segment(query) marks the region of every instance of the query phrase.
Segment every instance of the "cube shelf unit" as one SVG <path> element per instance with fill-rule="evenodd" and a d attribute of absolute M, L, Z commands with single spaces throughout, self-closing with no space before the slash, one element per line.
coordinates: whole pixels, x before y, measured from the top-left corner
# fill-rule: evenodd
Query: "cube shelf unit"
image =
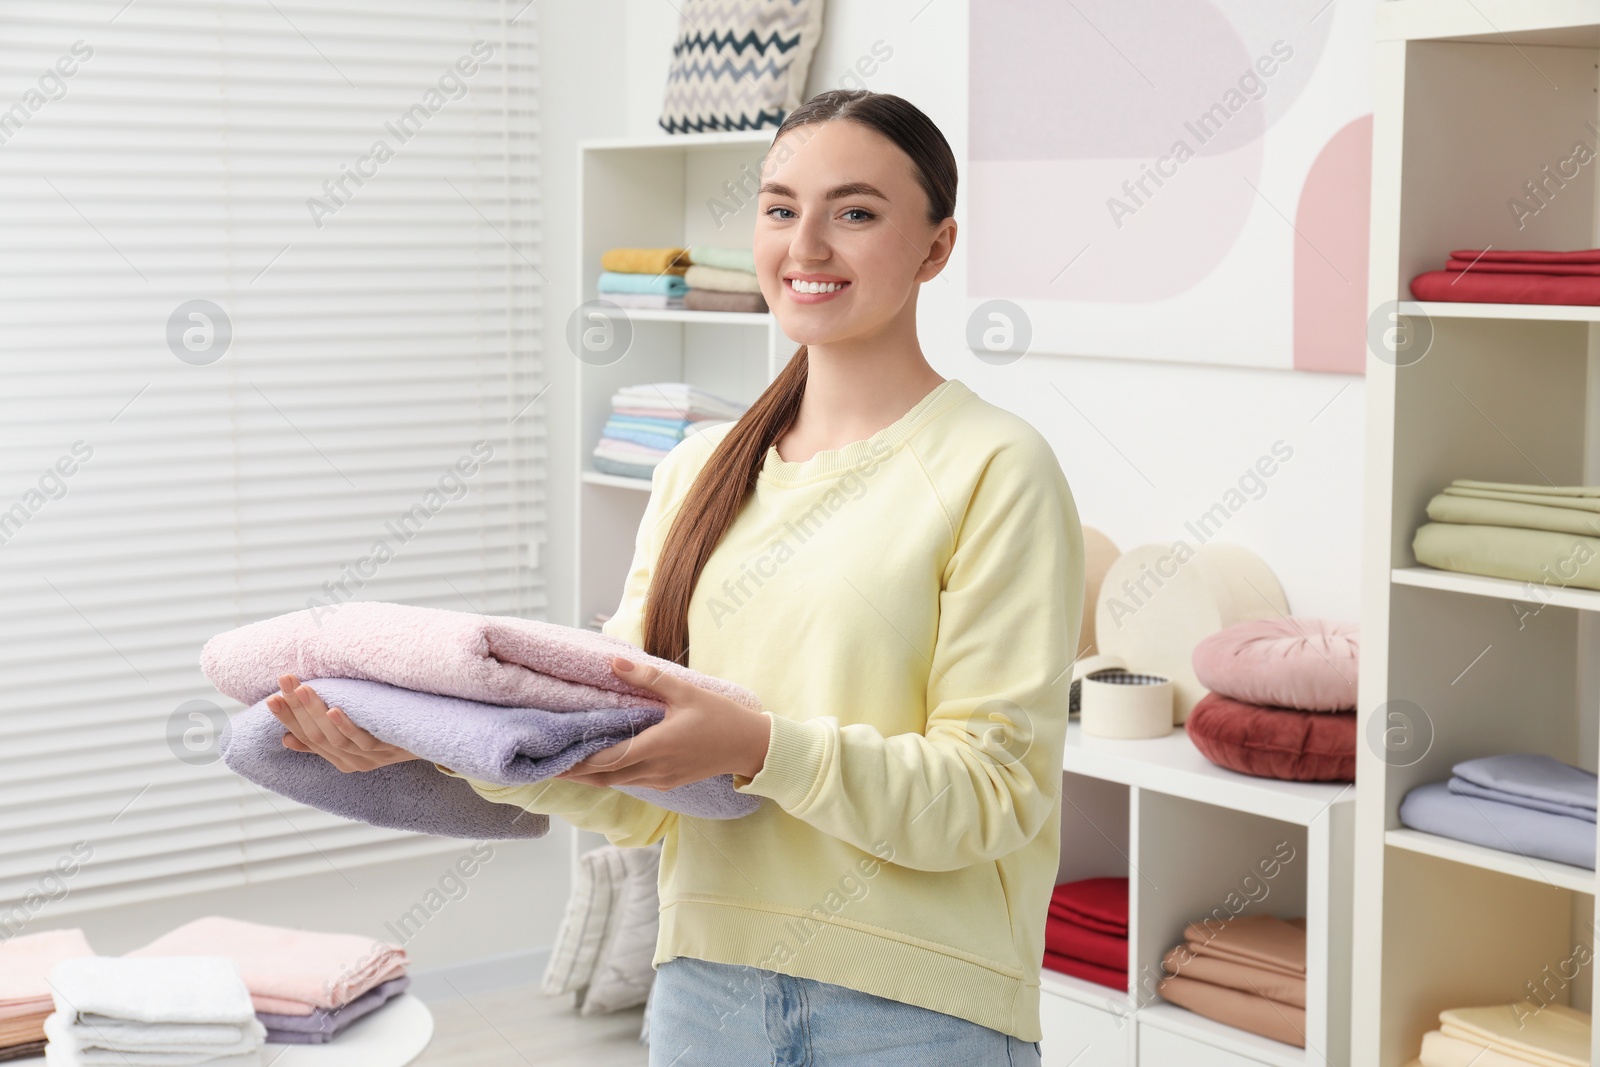
<path fill-rule="evenodd" d="M 1351 855 L 1354 829 L 1354 788 L 1348 785 L 1288 782 L 1242 775 L 1216 766 L 1200 755 L 1181 726 L 1162 739 L 1116 740 L 1084 736 L 1076 720 L 1068 728 L 1062 787 L 1060 882 L 1100 876 L 1129 878 L 1129 987 L 1125 992 L 1046 969 L 1042 974 L 1041 1010 L 1043 1067 L 1259 1067 L 1306 1067 L 1348 1063 L 1350 976 Z M 1155 991 L 1166 952 L 1182 942 L 1187 923 L 1252 914 L 1307 918 L 1306 1049 L 1221 1024 L 1163 1000 Z"/>
<path fill-rule="evenodd" d="M 752 402 L 786 364 L 797 346 L 784 337 L 771 313 L 725 313 L 672 310 L 626 309 L 609 314 L 625 316 L 632 342 L 620 358 L 606 363 L 578 358 L 575 395 L 575 564 L 573 624 L 584 627 L 597 611 L 613 611 L 620 600 L 651 482 L 594 471 L 591 456 L 611 409 L 611 397 L 622 385 L 681 380 L 742 403 Z M 578 147 L 578 274 L 583 302 L 596 299 L 603 252 L 616 247 L 750 246 L 754 228 L 756 175 L 775 131 L 770 130 L 585 141 Z M 606 842 L 602 835 L 573 830 L 573 855 Z"/>
<path fill-rule="evenodd" d="M 1416 339 L 1433 332 L 1424 356 L 1368 357 L 1362 579 L 1362 653 L 1356 816 L 1356 892 L 1351 1063 L 1403 1067 L 1418 1056 L 1422 1036 L 1447 1008 L 1525 1001 L 1529 1011 L 1550 1000 L 1593 1012 L 1593 963 L 1574 972 L 1575 947 L 1593 945 L 1594 872 L 1401 827 L 1398 807 L 1410 788 L 1445 779 L 1460 760 L 1504 752 L 1538 752 L 1593 771 L 1600 755 L 1596 726 L 1599 593 L 1448 572 L 1418 564 L 1410 546 L 1430 498 L 1456 478 L 1544 484 L 1595 484 L 1600 419 L 1600 308 L 1409 301 L 1409 279 L 1443 265 L 1451 249 L 1570 249 L 1600 245 L 1595 162 L 1562 167 L 1578 141 L 1593 147 L 1600 110 L 1600 3 L 1595 0 L 1389 0 L 1377 12 L 1369 307 L 1395 309 Z M 1527 204 L 1520 223 L 1509 206 L 1513 197 Z M 1546 183 L 1541 198 L 1531 197 L 1529 183 Z"/>

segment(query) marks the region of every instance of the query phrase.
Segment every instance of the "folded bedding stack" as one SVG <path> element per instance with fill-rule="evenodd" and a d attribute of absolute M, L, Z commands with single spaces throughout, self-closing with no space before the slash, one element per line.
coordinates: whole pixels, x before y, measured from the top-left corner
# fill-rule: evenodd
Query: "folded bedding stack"
<path fill-rule="evenodd" d="M 1128 988 L 1128 879 L 1124 877 L 1096 877 L 1058 884 L 1053 891 L 1046 924 L 1046 945 L 1043 964 L 1046 968 L 1124 991 Z"/>
<path fill-rule="evenodd" d="M 540 621 L 383 603 L 348 602 L 284 614 L 219 634 L 202 649 L 201 669 L 220 692 L 249 706 L 230 720 L 220 739 L 222 758 L 231 769 L 259 786 L 313 807 L 372 825 L 472 840 L 543 837 L 549 832 L 549 816 L 522 809 L 514 800 L 488 801 L 471 783 L 513 787 L 547 780 L 594 753 L 623 742 L 663 719 L 666 710 L 654 693 L 621 681 L 610 667 L 615 656 L 659 669 L 759 711 L 761 700 L 744 688 L 648 654 L 627 642 L 588 630 Z M 283 674 L 293 674 L 369 734 L 421 757 L 373 770 L 347 774 L 319 755 L 285 747 L 286 729 L 265 705 Z M 664 790 L 626 784 L 610 787 L 666 809 L 704 818 L 737 818 L 755 811 L 762 798 L 734 790 L 731 773 Z"/>
<path fill-rule="evenodd" d="M 752 249 L 696 246 L 687 250 L 691 265 L 684 277 L 689 288 L 684 298 L 684 306 L 690 310 L 763 313 L 769 310 L 757 280 Z"/>
<path fill-rule="evenodd" d="M 1410 789 L 1400 804 L 1399 819 L 1406 827 L 1490 848 L 1590 869 L 1596 868 L 1596 837 L 1597 775 L 1540 754 L 1514 753 L 1472 759 L 1454 765 L 1449 781 L 1430 783 Z"/>
<path fill-rule="evenodd" d="M 1267 915 L 1247 915 L 1220 922 L 1209 919 L 1189 924 L 1184 931 L 1185 942 L 1168 951 L 1162 962 L 1167 975 L 1157 985 L 1157 991 L 1165 1000 L 1217 1021 L 1294 1046 L 1305 1047 L 1306 961 L 1305 918 L 1284 920 Z"/>
<path fill-rule="evenodd" d="M 409 987 L 408 956 L 403 947 L 351 934 L 317 932 L 262 924 L 219 916 L 207 916 L 181 926 L 122 958 L 153 959 L 207 954 L 225 957 L 245 984 L 256 1019 L 263 1025 L 267 1042 L 311 1044 L 329 1043 L 357 1019 L 370 1014 Z"/>
<path fill-rule="evenodd" d="M 1424 1034 L 1419 1057 L 1406 1067 L 1590 1067 L 1591 1014 L 1552 1002 L 1539 1008 L 1516 1003 L 1446 1010 L 1440 1013 L 1440 1027 Z"/>
<path fill-rule="evenodd" d="M 69 928 L 15 936 L 0 942 L 0 1062 L 44 1053 L 46 1044 L 44 1022 L 56 1008 L 48 977 L 63 960 L 95 956 L 81 928 Z"/>
<path fill-rule="evenodd" d="M 1413 537 L 1413 552 L 1420 563 L 1442 569 L 1541 584 L 1551 588 L 1570 586 L 1600 590 L 1600 486 L 1550 486 L 1457 479 L 1429 501 L 1426 512 L 1431 522 L 1422 525 Z"/>
<path fill-rule="evenodd" d="M 1452 250 L 1445 269 L 1426 272 L 1415 277 L 1409 287 L 1417 300 L 1574 305 L 1600 305 L 1600 249 L 1569 251 L 1517 250 Z"/>
<path fill-rule="evenodd" d="M 70 958 L 59 963 L 49 975 L 55 1009 L 44 1022 L 47 1067 L 76 1067 L 80 1065 L 215 1065 L 219 1067 L 262 1067 L 266 1028 L 256 1017 L 250 994 L 233 961 L 223 956 L 208 952 L 157 959 L 95 956 Z"/>
<path fill-rule="evenodd" d="M 697 432 L 739 418 L 745 406 L 683 382 L 662 382 L 625 386 L 612 396 L 612 410 L 593 453 L 594 468 L 601 473 L 649 479 L 655 467 L 678 442 Z"/>
<path fill-rule="evenodd" d="M 1184 726 L 1198 752 L 1213 763 L 1242 774 L 1295 781 L 1354 782 L 1356 755 L 1356 703 L 1359 651 L 1358 626 L 1313 618 L 1284 616 L 1240 622 L 1201 640 L 1194 648 L 1191 665 L 1197 678 L 1210 692 L 1196 704 Z"/>
<path fill-rule="evenodd" d="M 603 252 L 597 288 L 600 298 L 624 308 L 655 309 L 683 309 L 687 284 L 684 276 L 690 264 L 683 248 L 616 248 Z"/>

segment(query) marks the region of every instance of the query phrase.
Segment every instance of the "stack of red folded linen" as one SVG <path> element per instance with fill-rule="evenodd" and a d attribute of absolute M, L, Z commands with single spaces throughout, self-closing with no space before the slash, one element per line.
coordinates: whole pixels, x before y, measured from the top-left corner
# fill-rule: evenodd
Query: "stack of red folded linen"
<path fill-rule="evenodd" d="M 1446 269 L 1426 272 L 1413 279 L 1409 288 L 1417 300 L 1574 305 L 1600 305 L 1600 249 L 1570 251 L 1492 250 L 1458 250 L 1451 252 Z"/>
<path fill-rule="evenodd" d="M 1056 885 L 1053 892 L 1046 924 L 1046 945 L 1043 964 L 1046 968 L 1121 990 L 1127 990 L 1128 954 L 1127 932 L 1129 883 L 1127 877 L 1096 877 Z"/>

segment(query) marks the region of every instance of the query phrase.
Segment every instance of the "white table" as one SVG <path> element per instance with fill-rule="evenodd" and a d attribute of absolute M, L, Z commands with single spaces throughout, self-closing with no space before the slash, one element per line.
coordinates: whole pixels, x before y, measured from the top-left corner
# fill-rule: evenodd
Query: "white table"
<path fill-rule="evenodd" d="M 430 1043 L 433 1032 L 433 1018 L 425 1003 L 408 993 L 403 993 L 351 1024 L 329 1043 L 302 1045 L 269 1042 L 262 1047 L 263 1067 L 404 1067 L 416 1059 Z M 5 1067 L 41 1067 L 47 1062 L 43 1056 L 6 1061 Z"/>

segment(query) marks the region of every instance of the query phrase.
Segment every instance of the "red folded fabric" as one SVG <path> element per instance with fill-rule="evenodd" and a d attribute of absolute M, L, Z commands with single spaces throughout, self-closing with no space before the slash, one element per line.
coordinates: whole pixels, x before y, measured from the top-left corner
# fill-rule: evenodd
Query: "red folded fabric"
<path fill-rule="evenodd" d="M 1453 250 L 1449 257 L 1455 259 L 1513 263 L 1533 263 L 1600 264 L 1600 249 L 1591 249 L 1568 251 L 1525 250 Z"/>
<path fill-rule="evenodd" d="M 1046 948 L 1050 951 L 1104 967 L 1126 971 L 1128 956 L 1128 944 L 1126 938 L 1095 931 L 1052 918 L 1047 921 L 1045 935 Z"/>
<path fill-rule="evenodd" d="M 1069 922 L 1087 929 L 1126 938 L 1127 930 L 1125 925 L 1105 922 L 1082 914 L 1065 907 L 1052 903 L 1049 907 L 1048 914 L 1049 918 Z"/>
<path fill-rule="evenodd" d="M 1128 920 L 1129 881 L 1127 877 L 1095 877 L 1057 884 L 1053 890 L 1051 900 L 1052 905 L 1101 923 L 1120 927 L 1125 933 Z"/>
<path fill-rule="evenodd" d="M 1436 270 L 1417 275 L 1409 284 L 1413 296 L 1420 301 L 1443 301 L 1566 305 L 1600 305 L 1600 276 L 1576 276 L 1482 272 L 1475 269 L 1471 271 Z"/>
<path fill-rule="evenodd" d="M 1547 263 L 1531 263 L 1485 260 L 1475 261 L 1450 258 L 1445 266 L 1448 271 L 1471 271 L 1495 274 L 1506 273 L 1515 273 L 1582 276 L 1587 275 L 1600 275 L 1600 263 L 1575 263 L 1569 264 Z"/>
<path fill-rule="evenodd" d="M 1123 991 L 1127 990 L 1127 972 L 1099 966 L 1052 952 L 1047 949 L 1044 954 L 1043 966 L 1048 969 L 1060 972 Z"/>

